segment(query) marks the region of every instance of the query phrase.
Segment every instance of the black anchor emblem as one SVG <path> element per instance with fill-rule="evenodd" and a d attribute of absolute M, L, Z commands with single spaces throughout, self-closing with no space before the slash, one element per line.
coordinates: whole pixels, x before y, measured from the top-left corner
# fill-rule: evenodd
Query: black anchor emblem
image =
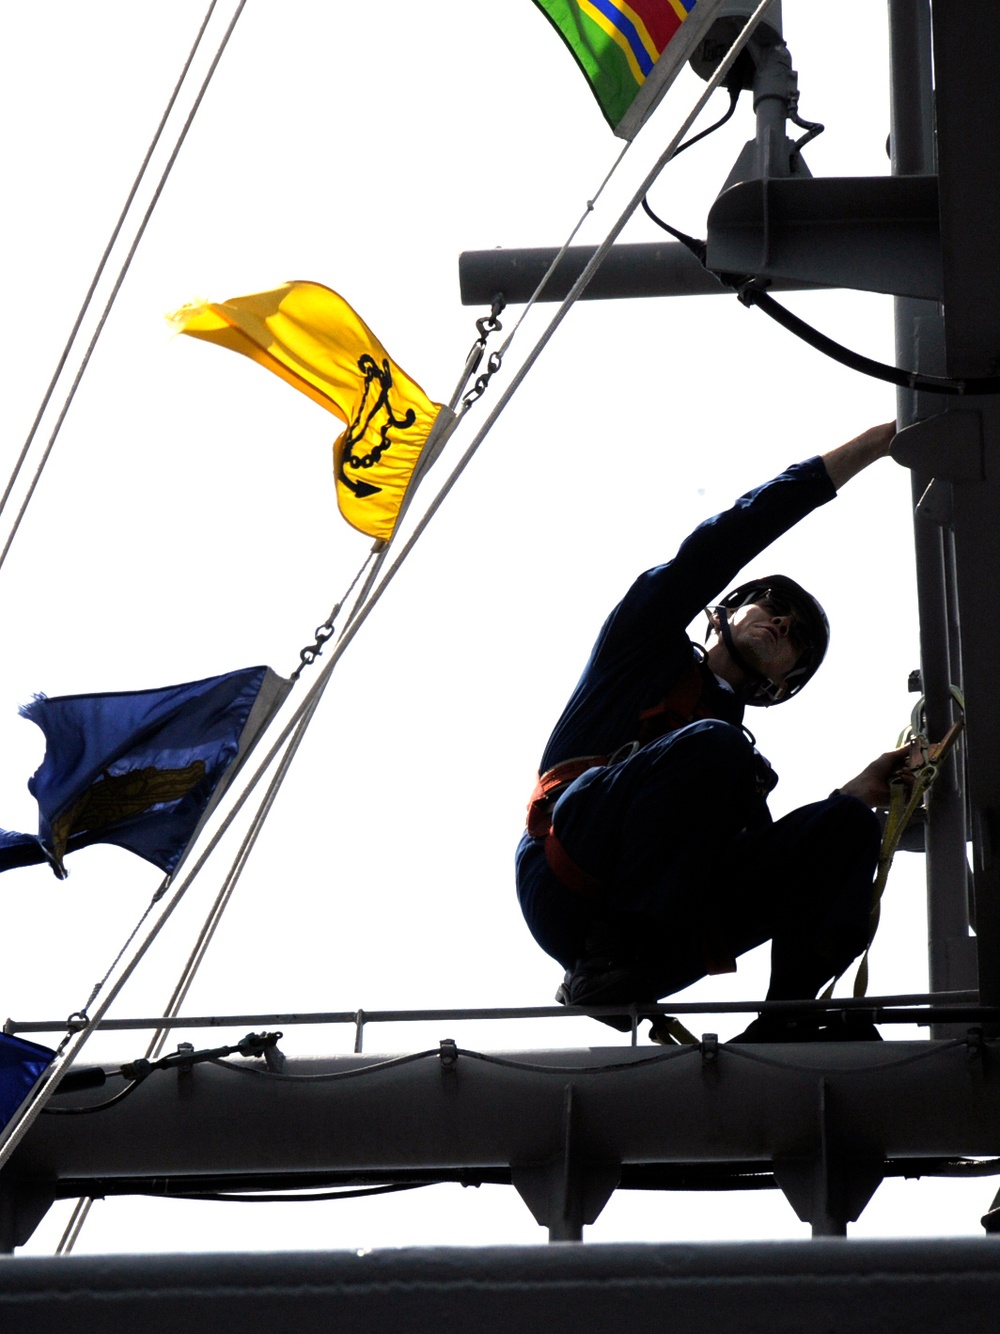
<path fill-rule="evenodd" d="M 406 429 L 413 425 L 416 415 L 413 408 L 408 408 L 401 418 L 396 418 L 389 400 L 389 392 L 393 384 L 388 358 L 384 359 L 380 368 L 371 354 L 365 353 L 358 360 L 358 368 L 364 376 L 364 390 L 357 414 L 345 433 L 339 472 L 340 481 L 359 499 L 377 494 L 382 488 L 361 480 L 348 477 L 347 468 L 355 470 L 370 468 L 379 461 L 392 442 L 388 435 L 390 428 Z M 353 455 L 353 446 L 364 436 L 374 419 L 384 410 L 385 420 L 379 429 L 379 439 L 368 454 Z M 372 387 L 377 381 L 378 391 L 373 402 L 369 403 Z"/>

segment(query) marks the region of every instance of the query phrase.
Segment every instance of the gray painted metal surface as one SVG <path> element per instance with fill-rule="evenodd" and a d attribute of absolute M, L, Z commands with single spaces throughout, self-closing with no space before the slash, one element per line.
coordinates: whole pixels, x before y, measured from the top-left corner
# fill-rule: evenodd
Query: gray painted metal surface
<path fill-rule="evenodd" d="M 679 242 L 625 244 L 613 246 L 580 299 L 589 300 L 677 296 L 733 295 L 733 291 L 704 267 L 687 246 Z M 509 305 L 528 302 L 558 253 L 557 246 L 462 252 L 459 258 L 459 277 L 462 304 L 489 306 L 497 293 L 502 293 Z M 596 250 L 594 246 L 570 247 L 536 301 L 551 302 L 564 300 Z M 773 291 L 812 290 L 827 284 L 775 277 L 769 288 Z"/>
<path fill-rule="evenodd" d="M 585 291 L 583 300 L 664 296 L 694 296 L 732 294 L 681 242 L 671 242 L 614 245 Z M 558 253 L 558 247 L 464 251 L 458 261 L 462 304 L 488 306 L 499 291 L 510 304 L 527 303 Z M 596 246 L 570 247 L 537 300 L 544 302 L 563 301 L 595 252 Z M 818 285 L 813 283 L 775 281 L 772 290 L 800 290 Z"/>
<path fill-rule="evenodd" d="M 936 177 L 874 177 L 758 179 L 735 184 L 719 196 L 708 215 L 708 267 L 714 271 L 791 279 L 818 284 L 938 300 L 943 288 Z"/>
<path fill-rule="evenodd" d="M 904 429 L 894 448 L 895 458 L 911 469 L 922 685 L 930 735 L 943 737 L 956 713 L 950 687 L 963 685 L 959 607 L 955 578 L 954 483 L 982 474 L 977 430 L 962 432 L 969 416 L 967 404 L 942 396 L 900 390 L 897 394 L 897 420 Z M 926 833 L 929 984 L 932 992 L 977 986 L 976 940 L 970 935 L 964 752 L 961 747 L 949 760 L 929 795 Z M 896 175 L 917 177 L 936 172 L 930 7 L 927 0 L 890 0 L 891 164 Z M 946 375 L 944 317 L 936 302 L 901 298 L 895 302 L 896 363 L 932 375 Z M 953 1031 L 938 1025 L 936 1037 Z"/>
<path fill-rule="evenodd" d="M 708 264 L 715 270 L 765 276 L 774 290 L 793 285 L 839 285 L 896 294 L 896 364 L 926 373 L 953 376 L 992 375 L 1000 371 L 1000 267 L 984 261 L 993 252 L 1000 197 L 1000 30 L 993 0 L 934 6 L 927 0 L 889 0 L 892 112 L 892 178 L 815 179 L 790 176 L 785 164 L 769 167 L 758 157 L 751 176 L 723 191 L 709 215 Z M 932 992 L 968 989 L 981 982 L 984 1005 L 1000 1000 L 1000 711 L 995 682 L 1000 655 L 1000 633 L 991 572 L 1000 568 L 1000 398 L 963 398 L 899 391 L 897 418 L 906 429 L 893 453 L 912 471 L 922 673 L 929 734 L 941 738 L 955 715 L 951 686 L 964 687 L 969 708 L 965 746 L 948 763 L 931 796 L 927 840 L 930 980 Z M 587 295 L 679 295 L 723 290 L 683 247 L 616 247 Z M 505 289 L 510 300 L 525 300 L 556 251 L 479 251 L 462 256 L 463 300 L 483 303 Z M 545 300 L 564 296 L 584 257 L 574 253 L 575 274 L 552 278 Z M 970 935 L 970 880 L 979 937 Z M 966 837 L 972 841 L 972 869 L 967 864 Z"/>
<path fill-rule="evenodd" d="M 944 319 L 946 368 L 950 375 L 994 374 L 1000 364 L 1000 269 L 993 261 L 1000 204 L 1000 89 L 996 77 L 1000 38 L 996 5 L 986 0 L 969 0 L 961 5 L 936 3 L 932 9 L 936 116 L 942 245 L 944 258 Z M 941 440 L 939 474 L 951 481 L 954 575 L 966 699 L 966 764 L 973 839 L 973 864 L 980 990 L 984 1002 L 1000 995 L 1000 700 L 996 687 L 1000 656 L 1000 619 L 997 615 L 996 576 L 1000 561 L 1000 400 L 995 396 L 966 402 L 981 417 L 982 467 L 978 477 L 962 466 L 950 477 L 957 460 L 948 440 Z"/>
<path fill-rule="evenodd" d="M 284 1074 L 210 1066 L 151 1079 L 123 1102 L 95 1115 L 42 1117 L 0 1177 L 0 1240 L 21 1243 L 58 1192 L 202 1177 L 216 1188 L 248 1176 L 478 1169 L 506 1174 L 553 1238 L 577 1238 L 628 1170 L 717 1165 L 769 1171 L 816 1235 L 842 1234 L 895 1162 L 1000 1154 L 1000 1051 L 973 1035 L 968 1041 L 694 1049 L 659 1055 L 633 1049 L 493 1055 L 441 1050 L 393 1061 L 356 1055 L 329 1062 L 289 1062 Z M 892 0 L 893 180 L 833 182 L 781 177 L 738 184 L 719 199 L 709 237 L 711 262 L 815 285 L 836 282 L 865 288 L 896 292 L 898 363 L 937 375 L 991 375 L 1000 370 L 1000 268 L 988 262 L 1000 209 L 1000 32 L 994 0 L 935 5 L 933 18 L 939 165 L 933 162 L 930 79 L 931 26 L 928 0 Z M 755 1329 L 994 1329 L 1000 1280 L 995 1242 L 909 1244 L 902 1250 L 835 1244 L 813 1249 L 800 1264 L 796 1247 L 740 1248 L 752 1270 L 729 1248 L 630 1248 L 605 1271 L 589 1258 L 559 1276 L 564 1247 L 537 1261 L 539 1281 L 519 1273 L 516 1253 L 505 1249 L 491 1279 L 491 1254 L 461 1253 L 471 1283 L 452 1282 L 424 1256 L 390 1281 L 391 1264 L 355 1285 L 336 1257 L 285 1257 L 290 1284 L 300 1277 L 294 1327 L 304 1323 L 304 1301 L 360 1330 L 374 1317 L 408 1328 L 440 1327 L 460 1290 L 463 1322 L 482 1295 L 481 1330 L 502 1310 L 504 1328 L 528 1315 L 546 1329 L 618 1326 L 636 1329 L 668 1327 Z M 982 1002 L 1000 1005 L 1000 710 L 995 684 L 1000 647 L 993 574 L 1000 564 L 1000 400 L 901 394 L 898 458 L 913 470 L 923 672 L 931 735 L 940 737 L 951 714 L 950 684 L 964 684 L 968 700 L 966 755 L 979 941 L 969 937 L 966 903 L 965 795 L 957 763 L 934 793 L 928 835 L 932 988 L 953 991 L 973 984 L 977 951 Z M 271 1300 L 240 1260 L 163 1261 L 153 1276 L 164 1305 L 146 1300 L 124 1272 L 83 1262 L 4 1262 L 0 1290 L 15 1321 L 53 1289 L 76 1292 L 81 1319 L 131 1302 L 151 1329 L 149 1310 L 241 1309 L 233 1299 Z M 590 295 L 614 296 L 723 290 L 681 245 L 666 245 L 613 250 Z M 463 299 L 485 304 L 517 279 L 526 298 L 555 252 L 548 250 L 463 257 Z M 591 252 L 569 252 L 575 265 L 550 285 L 549 300 L 563 295 Z M 275 1321 L 287 1296 L 278 1281 Z M 652 267 L 631 277 L 635 257 Z M 944 256 L 932 254 L 936 226 Z"/>
<path fill-rule="evenodd" d="M 194 1190 L 201 1175 L 223 1190 L 227 1179 L 325 1171 L 341 1174 L 446 1169 L 504 1169 L 534 1215 L 556 1239 L 574 1239 L 598 1214 L 628 1166 L 713 1164 L 770 1170 L 796 1211 L 820 1235 L 841 1234 L 860 1213 L 893 1159 L 934 1160 L 953 1155 L 1000 1156 L 1000 1049 L 973 1036 L 968 1041 L 719 1045 L 711 1039 L 685 1049 L 619 1048 L 496 1054 L 467 1051 L 445 1041 L 439 1048 L 394 1059 L 362 1055 L 325 1059 L 289 1059 L 280 1074 L 258 1061 L 212 1062 L 185 1072 L 158 1071 L 124 1100 L 90 1115 L 44 1115 L 33 1126 L 0 1176 L 6 1247 L 23 1243 L 54 1195 L 127 1190 L 130 1178 L 144 1192 L 177 1177 Z M 52 1106 L 93 1107 L 115 1093 L 115 1083 L 106 1088 L 57 1096 Z"/>
<path fill-rule="evenodd" d="M 631 1334 L 795 1334 L 811 1329 L 827 1334 L 995 1334 L 1000 1297 L 1000 1241 L 983 1239 L 955 1241 L 669 1245 L 410 1250 L 363 1253 L 100 1257 L 0 1260 L 0 1325 L 7 1334 L 104 1334 L 110 1329 L 137 1328 L 149 1334 L 208 1328 L 215 1334 L 300 1334 L 307 1329 L 342 1334 L 384 1334 L 395 1331 L 574 1334 L 586 1331 L 626 1331 Z"/>

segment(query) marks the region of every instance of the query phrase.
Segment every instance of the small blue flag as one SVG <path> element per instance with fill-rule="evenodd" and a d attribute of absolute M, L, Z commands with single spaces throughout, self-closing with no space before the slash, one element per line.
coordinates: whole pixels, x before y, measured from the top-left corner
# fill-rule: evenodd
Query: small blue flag
<path fill-rule="evenodd" d="M 27 785 L 39 806 L 39 835 L 0 831 L 0 870 L 49 861 L 58 876 L 65 877 L 65 854 L 97 842 L 115 843 L 171 874 L 290 689 L 290 683 L 262 665 L 182 685 L 153 690 L 49 698 L 39 695 L 19 712 L 42 728 L 46 741 L 45 759 Z"/>
<path fill-rule="evenodd" d="M 49 1049 L 6 1034 L 0 1034 L 0 1130 L 8 1123 L 35 1084 L 55 1058 L 56 1053 Z"/>

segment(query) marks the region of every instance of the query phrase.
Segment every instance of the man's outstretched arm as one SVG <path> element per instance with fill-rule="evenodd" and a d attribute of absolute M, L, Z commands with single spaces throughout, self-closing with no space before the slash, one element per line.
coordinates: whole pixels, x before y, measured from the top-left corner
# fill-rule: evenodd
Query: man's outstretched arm
<path fill-rule="evenodd" d="M 852 440 L 826 453 L 821 456 L 831 481 L 838 490 L 850 479 L 872 463 L 888 454 L 896 431 L 895 422 L 889 422 L 868 429 Z"/>

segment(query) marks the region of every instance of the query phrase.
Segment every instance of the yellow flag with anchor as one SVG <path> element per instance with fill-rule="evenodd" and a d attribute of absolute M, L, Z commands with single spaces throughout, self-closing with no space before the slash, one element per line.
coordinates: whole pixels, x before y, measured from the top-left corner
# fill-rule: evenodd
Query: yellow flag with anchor
<path fill-rule="evenodd" d="M 334 469 L 339 507 L 344 518 L 359 531 L 382 541 L 391 537 L 417 466 L 438 416 L 448 411 L 429 399 L 420 386 L 392 361 L 380 342 L 347 302 L 333 290 L 317 283 L 299 280 L 268 291 L 221 302 L 189 304 L 168 317 L 181 332 L 241 352 L 287 382 L 340 419 L 347 428 L 334 443 Z"/>

